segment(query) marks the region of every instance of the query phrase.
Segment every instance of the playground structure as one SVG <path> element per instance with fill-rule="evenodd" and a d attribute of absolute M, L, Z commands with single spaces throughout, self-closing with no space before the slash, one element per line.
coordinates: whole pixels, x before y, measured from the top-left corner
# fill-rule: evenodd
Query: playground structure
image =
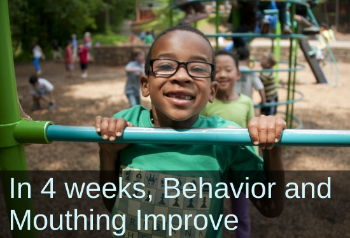
<path fill-rule="evenodd" d="M 28 122 L 20 119 L 18 105 L 13 62 L 12 58 L 10 32 L 6 1 L 0 2 L 0 31 L 4 36 L 0 41 L 0 82 L 2 93 L 0 93 L 0 106 L 2 113 L 0 117 L 0 129 L 1 133 L 0 146 L 0 167 L 1 171 L 10 170 L 26 170 L 26 162 L 23 143 L 49 143 L 53 141 L 67 140 L 68 141 L 101 141 L 100 136 L 90 127 L 84 132 L 84 127 L 64 127 L 52 125 L 52 122 Z M 228 143 L 251 144 L 249 137 L 246 130 L 230 130 L 228 135 L 226 130 L 219 131 L 213 130 L 206 130 L 209 136 L 204 139 L 204 132 L 195 130 L 185 132 L 170 130 L 138 128 L 136 129 L 127 129 L 122 140 L 125 142 L 149 142 L 150 139 L 156 141 L 155 137 L 155 133 L 159 134 L 158 138 L 165 143 L 178 143 L 186 138 L 187 142 L 195 143 Z M 283 135 L 280 145 L 306 145 L 339 146 L 349 146 L 350 142 L 350 132 L 346 131 L 315 131 L 309 130 L 305 131 L 286 130 Z M 30 199 L 14 199 L 10 198 L 9 185 L 10 178 L 1 175 L 1 179 L 7 207 L 8 215 L 10 210 L 16 210 L 18 214 L 33 207 Z M 38 237 L 37 231 L 33 229 L 29 230 L 16 230 L 12 231 L 13 237 Z M 29 182 L 28 177 L 24 176 L 20 178 L 15 179 L 22 182 Z M 212 140 L 218 133 L 223 140 Z M 74 131 L 81 135 L 74 138 Z M 232 141 L 233 137 L 239 141 Z M 199 138 L 198 131 L 201 135 Z M 168 138 L 164 137 L 168 134 Z"/>
<path fill-rule="evenodd" d="M 295 0 L 285 0 L 291 5 L 290 12 L 292 34 L 281 34 L 280 24 L 278 20 L 276 26 L 275 33 L 264 34 L 256 33 L 234 33 L 232 34 L 219 32 L 220 18 L 220 3 L 224 1 L 216 1 L 215 16 L 215 34 L 205 34 L 209 38 L 215 38 L 216 42 L 215 47 L 217 51 L 219 48 L 219 43 L 218 38 L 221 37 L 227 38 L 238 37 L 247 38 L 249 42 L 254 38 L 266 38 L 271 39 L 271 50 L 275 55 L 278 62 L 273 70 L 265 70 L 267 69 L 243 71 L 241 72 L 254 72 L 258 73 L 263 72 L 275 72 L 275 78 L 276 86 L 279 86 L 278 78 L 279 72 L 288 72 L 287 94 L 287 98 L 285 102 L 273 103 L 267 103 L 264 105 L 255 105 L 255 108 L 274 106 L 286 105 L 286 111 L 282 112 L 285 116 L 288 128 L 293 128 L 293 122 L 297 121 L 296 129 L 300 129 L 302 127 L 302 123 L 300 119 L 294 115 L 294 103 L 303 99 L 303 94 L 295 89 L 296 83 L 296 72 L 305 68 L 304 65 L 297 63 L 298 53 L 299 44 L 309 65 L 316 79 L 317 83 L 328 83 L 328 82 L 315 56 L 315 52 L 319 49 L 312 49 L 309 44 L 307 36 L 303 34 L 299 34 L 299 24 L 294 20 L 296 9 L 296 3 L 307 7 L 309 17 L 316 25 L 319 29 L 319 26 L 309 6 L 305 1 Z M 329 79 L 332 83 L 333 86 L 336 86 L 338 81 L 339 69 L 337 65 L 337 62 L 327 42 L 325 40 L 325 50 L 327 51 L 326 58 L 327 61 L 331 67 Z M 289 39 L 289 61 L 280 61 L 280 39 Z M 234 30 L 239 24 L 239 11 L 233 7 L 232 30 Z M 172 0 L 170 0 L 170 26 L 174 25 L 173 18 L 173 8 L 176 6 Z M 263 11 L 266 15 L 277 15 L 277 20 L 279 12 L 276 8 Z M 287 64 L 289 69 L 280 69 L 278 64 Z M 301 95 L 300 99 L 295 100 L 295 92 Z M 198 2 L 206 2 L 209 0 L 201 0 Z M 253 59 L 251 60 L 255 62 L 259 60 Z M 333 76 L 333 71 L 335 71 L 335 76 Z M 196 23 L 193 24 L 196 28 Z"/>

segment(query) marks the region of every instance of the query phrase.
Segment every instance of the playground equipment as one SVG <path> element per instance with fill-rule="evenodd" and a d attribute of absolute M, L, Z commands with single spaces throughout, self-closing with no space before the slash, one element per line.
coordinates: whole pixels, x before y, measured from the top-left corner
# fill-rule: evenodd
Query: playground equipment
<path fill-rule="evenodd" d="M 277 22 L 276 33 L 272 34 L 248 33 L 234 33 L 230 34 L 226 33 L 219 33 L 219 27 L 220 23 L 219 14 L 219 5 L 222 0 L 218 0 L 216 5 L 215 14 L 216 12 L 215 24 L 216 34 L 206 34 L 207 38 L 216 38 L 216 49 L 219 49 L 218 37 L 222 37 L 226 38 L 239 37 L 251 39 L 256 38 L 268 38 L 272 40 L 271 51 L 275 53 L 278 63 L 275 67 L 276 76 L 275 74 L 276 85 L 278 85 L 278 72 L 288 72 L 288 77 L 287 98 L 284 104 L 277 104 L 255 105 L 256 108 L 278 105 L 286 105 L 286 113 L 285 111 L 287 126 L 289 128 L 293 128 L 294 117 L 297 121 L 301 121 L 296 117 L 294 115 L 294 104 L 289 102 L 294 100 L 295 97 L 296 71 L 304 69 L 305 67 L 297 63 L 298 51 L 298 46 L 299 44 L 313 72 L 318 83 L 327 83 L 327 80 L 310 46 L 309 47 L 308 39 L 306 35 L 294 33 L 295 34 L 281 34 L 280 25 L 278 21 Z M 307 2 L 299 0 L 284 0 L 291 5 L 290 11 L 291 21 L 296 24 L 291 24 L 291 28 L 292 32 L 299 32 L 299 25 L 294 20 L 296 8 L 296 3 L 307 7 L 309 16 L 318 28 L 319 26 Z M 333 80 L 333 86 L 337 85 L 339 70 L 335 58 L 328 44 L 326 45 L 327 55 L 327 60 L 330 64 L 331 68 L 331 73 L 330 78 L 332 78 L 333 69 L 335 66 L 335 80 Z M 286 62 L 280 61 L 280 39 L 290 39 L 289 56 L 289 60 Z M 239 25 L 239 11 L 235 8 L 232 20 L 233 20 L 232 25 L 233 29 Z M 275 15 L 279 14 L 277 9 L 265 10 L 265 14 Z M 283 70 L 278 67 L 282 63 L 287 63 L 289 67 Z M 170 25 L 173 26 L 172 13 L 172 7 L 170 13 Z M 270 72 L 272 71 L 260 70 L 252 70 L 248 72 Z M 174 6 L 173 1 L 170 0 L 170 7 Z M 208 0 L 199 0 L 202 2 L 206 2 Z M 300 128 L 300 124 L 296 128 Z"/>
<path fill-rule="evenodd" d="M 11 210 L 15 210 L 18 218 L 22 220 L 26 211 L 33 210 L 33 204 L 31 198 L 11 198 L 11 194 L 10 189 L 11 179 L 5 171 L 22 171 L 16 179 L 22 183 L 30 183 L 28 174 L 24 172 L 28 169 L 24 149 L 24 143 L 40 143 L 47 144 L 53 141 L 87 141 L 102 142 L 101 137 L 94 131 L 93 127 L 75 127 L 55 126 L 52 122 L 44 121 L 40 122 L 34 121 L 26 121 L 20 118 L 19 108 L 12 53 L 11 36 L 7 1 L 0 1 L 0 30 L 1 34 L 0 41 L 0 112 L 0 178 L 2 185 L 6 206 L 7 213 L 10 214 Z M 243 129 L 239 130 L 218 130 L 214 129 L 181 131 L 146 128 L 127 128 L 122 138 L 117 140 L 117 142 L 178 143 L 225 143 L 247 145 L 252 144 L 247 131 Z M 350 131 L 323 130 L 287 130 L 283 133 L 280 145 L 334 146 L 350 146 Z M 27 237 L 34 238 L 39 237 L 37 230 L 33 226 L 28 230 L 26 222 L 22 230 L 16 229 L 12 230 L 12 237 L 17 238 Z M 35 213 L 31 212 L 30 220 L 33 220 Z M 293 66 L 297 65 L 295 60 Z"/>

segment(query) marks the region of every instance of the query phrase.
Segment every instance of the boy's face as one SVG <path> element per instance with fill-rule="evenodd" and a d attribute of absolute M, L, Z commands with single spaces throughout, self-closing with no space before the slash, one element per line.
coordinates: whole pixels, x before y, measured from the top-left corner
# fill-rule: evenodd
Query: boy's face
<path fill-rule="evenodd" d="M 215 79 L 218 83 L 218 91 L 232 91 L 234 87 L 235 82 L 238 81 L 241 75 L 240 71 L 238 70 L 232 57 L 228 55 L 219 55 L 215 57 L 216 61 L 216 75 Z"/>
<path fill-rule="evenodd" d="M 200 112 L 206 105 L 208 101 L 214 101 L 217 85 L 211 82 L 211 78 L 194 78 L 189 75 L 184 65 L 180 65 L 177 72 L 171 76 L 161 76 L 150 73 L 150 77 L 146 76 L 141 77 L 142 91 L 143 96 L 151 98 L 153 114 L 156 114 L 157 119 L 165 121 L 170 119 L 171 121 L 184 122 L 186 121 L 194 123 L 197 119 Z M 164 35 L 156 42 L 151 53 L 151 59 L 173 59 L 181 62 L 198 61 L 212 63 L 212 51 L 211 47 L 205 39 L 195 33 L 181 30 L 175 30 Z"/>
<path fill-rule="evenodd" d="M 145 57 L 144 53 L 139 53 L 141 54 L 138 54 L 135 58 L 136 61 L 141 64 L 142 63 L 144 62 Z"/>
<path fill-rule="evenodd" d="M 263 56 L 260 63 L 261 67 L 265 69 L 271 68 L 271 65 L 268 60 L 267 57 Z"/>

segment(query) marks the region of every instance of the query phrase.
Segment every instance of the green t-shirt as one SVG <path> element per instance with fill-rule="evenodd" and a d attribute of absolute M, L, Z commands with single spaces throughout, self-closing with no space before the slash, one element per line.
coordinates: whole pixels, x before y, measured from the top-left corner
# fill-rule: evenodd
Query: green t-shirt
<path fill-rule="evenodd" d="M 247 128 L 249 122 L 252 117 L 254 117 L 254 108 L 251 99 L 247 96 L 241 93 L 239 97 L 236 101 L 225 102 L 215 99 L 213 103 L 208 103 L 205 108 L 201 111 L 201 115 L 208 117 L 215 115 L 219 116 L 224 119 L 230 121 L 237 123 L 241 128 Z"/>
<path fill-rule="evenodd" d="M 126 214 L 126 228 L 125 237 L 144 237 L 152 237 L 148 235 L 165 238 L 168 231 L 158 230 L 137 230 L 136 220 L 138 216 L 137 210 L 141 210 L 142 218 L 146 214 L 164 214 L 167 218 L 168 214 L 179 214 L 183 217 L 187 214 L 203 214 L 208 217 L 208 229 L 202 231 L 195 229 L 193 220 L 189 222 L 189 229 L 185 231 L 183 222 L 181 230 L 173 231 L 173 237 L 206 237 L 222 237 L 223 217 L 218 229 L 214 231 L 208 216 L 211 214 L 216 223 L 223 210 L 223 199 L 216 199 L 215 192 L 217 183 L 226 181 L 228 170 L 233 175 L 232 182 L 237 185 L 244 183 L 264 182 L 266 178 L 263 168 L 263 160 L 255 154 L 252 146 L 204 145 L 196 145 L 190 144 L 186 145 L 146 144 L 132 144 L 121 152 L 120 157 L 121 164 L 120 175 L 123 184 L 131 183 L 129 193 L 134 195 L 133 183 L 140 182 L 145 184 L 144 190 L 146 195 L 141 199 L 125 197 L 118 198 L 111 214 Z M 200 186 L 200 176 L 203 182 L 210 182 L 212 189 L 211 193 L 207 186 L 202 186 L 202 197 L 199 196 L 199 187 L 195 193 L 197 195 L 193 199 L 184 197 L 182 192 L 178 198 L 164 198 L 164 178 L 177 178 L 181 187 L 184 183 L 191 182 Z M 115 118 L 123 118 L 127 121 L 139 127 L 153 127 L 150 118 L 150 111 L 141 106 L 135 106 L 129 109 L 124 110 L 114 115 Z M 192 128 L 225 128 L 229 125 L 239 126 L 216 116 L 209 118 L 200 116 Z M 200 223 L 205 221 L 199 217 L 197 225 L 201 227 Z M 152 195 L 153 200 L 148 199 L 148 195 Z M 160 222 L 159 227 L 162 227 Z"/>

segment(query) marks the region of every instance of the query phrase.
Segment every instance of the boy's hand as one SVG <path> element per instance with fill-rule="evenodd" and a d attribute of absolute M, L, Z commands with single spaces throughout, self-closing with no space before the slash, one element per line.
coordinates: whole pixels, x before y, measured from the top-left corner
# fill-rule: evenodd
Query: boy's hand
<path fill-rule="evenodd" d="M 134 126 L 129 122 L 126 122 L 125 119 L 121 118 L 118 119 L 114 118 L 109 118 L 98 116 L 95 118 L 95 122 L 94 124 L 96 132 L 100 133 L 103 139 L 105 140 L 114 141 L 117 137 L 121 137 L 124 130 L 127 126 L 132 127 Z M 104 150 L 110 152 L 117 152 L 125 148 L 130 144 L 122 143 L 99 143 L 101 151 L 102 150 Z"/>
<path fill-rule="evenodd" d="M 286 123 L 281 117 L 277 116 L 266 116 L 262 115 L 259 117 L 253 117 L 250 121 L 248 125 L 248 130 L 252 141 L 254 145 L 258 145 L 262 149 L 267 149 L 269 150 L 273 148 L 274 144 L 280 140 L 282 132 L 286 127 Z"/>

